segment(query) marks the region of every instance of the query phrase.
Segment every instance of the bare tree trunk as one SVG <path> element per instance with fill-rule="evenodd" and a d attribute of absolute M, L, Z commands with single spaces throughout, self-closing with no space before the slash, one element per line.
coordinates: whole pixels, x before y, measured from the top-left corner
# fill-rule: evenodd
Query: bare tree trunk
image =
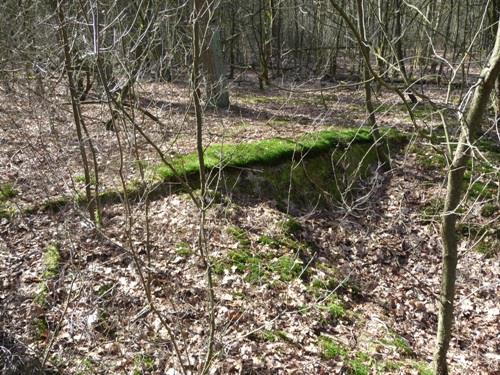
<path fill-rule="evenodd" d="M 209 372 L 214 356 L 215 315 L 215 298 L 212 274 L 212 268 L 208 254 L 208 240 L 206 234 L 206 211 L 208 208 L 206 204 L 207 181 L 206 170 L 204 160 L 203 135 L 203 119 L 202 108 L 200 102 L 200 64 L 203 53 L 202 49 L 200 25 L 206 24 L 201 22 L 203 9 L 199 0 L 195 0 L 193 12 L 193 44 L 192 48 L 193 54 L 193 58 L 191 82 L 191 88 L 196 118 L 196 144 L 199 167 L 200 195 L 199 204 L 199 228 L 197 241 L 200 258 L 206 270 L 208 297 L 209 319 L 208 318 L 209 333 L 206 356 L 201 373 L 203 375 Z"/>
<path fill-rule="evenodd" d="M 207 102 L 219 108 L 228 108 L 230 103 L 226 80 L 224 75 L 221 37 L 220 36 L 220 31 L 217 27 L 213 25 L 213 10 L 210 8 L 212 3 L 206 0 L 195 0 L 195 5 L 199 19 L 198 21 L 200 29 L 207 32 L 203 32 L 204 38 L 200 33 L 201 60 L 206 73 L 208 82 L 207 89 Z"/>
<path fill-rule="evenodd" d="M 461 132 L 458 143 L 448 175 L 448 181 L 442 225 L 441 234 L 443 245 L 442 263 L 443 265 L 438 322 L 437 340 L 434 358 L 434 369 L 437 375 L 447 375 L 448 371 L 446 357 L 452 333 L 456 272 L 458 258 L 457 253 L 458 237 L 456 231 L 457 211 L 461 201 L 463 186 L 463 178 L 470 155 L 470 147 L 481 127 L 482 118 L 488 103 L 490 94 L 500 73 L 500 32 L 497 31 L 495 45 L 488 64 L 482 73 L 474 93 L 471 105 L 465 117 L 461 119 Z"/>
<path fill-rule="evenodd" d="M 363 60 L 363 55 L 368 57 L 370 53 L 366 43 L 364 43 L 359 45 L 361 52 L 361 60 L 363 64 L 363 76 L 365 95 L 365 104 L 368 115 L 368 122 L 371 128 L 372 128 L 378 159 L 385 168 L 389 168 L 389 160 L 385 152 L 383 144 L 381 144 L 382 140 L 380 134 L 376 120 L 372 97 L 371 81 L 373 78 L 369 69 L 367 62 Z M 363 41 L 366 41 L 366 34 L 364 16 L 364 5 L 363 0 L 357 0 L 358 28 Z"/>
<path fill-rule="evenodd" d="M 97 224 L 100 220 L 96 210 L 96 202 L 92 197 L 90 169 L 82 130 L 83 126 L 83 121 L 79 99 L 79 94 L 73 72 L 74 72 L 70 47 L 70 43 L 66 28 L 66 19 L 62 5 L 62 1 L 53 2 L 56 10 L 58 22 L 60 41 L 63 49 L 64 59 L 64 69 L 67 77 L 71 100 L 72 110 L 79 146 L 80 153 L 82 160 L 85 184 L 85 193 L 88 206 L 88 210 L 91 220 Z"/>

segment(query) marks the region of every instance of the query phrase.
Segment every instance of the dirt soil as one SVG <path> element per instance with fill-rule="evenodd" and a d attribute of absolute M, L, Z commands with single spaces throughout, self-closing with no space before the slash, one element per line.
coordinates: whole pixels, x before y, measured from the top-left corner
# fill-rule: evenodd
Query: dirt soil
<path fill-rule="evenodd" d="M 412 138 L 410 147 L 394 156 L 391 172 L 377 171 L 363 183 L 365 195 L 293 217 L 277 209 L 277 203 L 244 196 L 216 197 L 206 214 L 210 258 L 214 265 L 216 323 L 214 345 L 217 354 L 211 374 L 428 374 L 436 333 L 441 253 L 438 216 L 424 217 L 423 210 L 444 195 L 445 168 L 423 166 L 421 161 L 434 151 L 424 138 Z M 54 84 L 41 99 L 25 86 L 10 92 L 0 87 L 0 183 L 12 185 L 15 191 L 8 204 L 18 210 L 14 217 L 0 219 L 0 337 L 10 337 L 0 342 L 0 362 L 16 355 L 38 359 L 51 369 L 70 374 L 181 374 L 176 345 L 187 373 L 196 373 L 204 362 L 209 332 L 206 271 L 197 253 L 198 210 L 187 194 L 170 194 L 153 201 L 104 206 L 102 228 L 94 227 L 83 208 L 71 204 L 58 211 L 21 212 L 49 198 L 78 196 L 83 190 L 80 154 L 66 92 Z M 275 137 L 293 137 L 316 130 L 334 127 L 359 127 L 366 121 L 361 88 L 350 83 L 331 89 L 334 83 L 310 82 L 299 84 L 284 82 L 260 93 L 254 81 L 242 80 L 231 83 L 232 105 L 228 111 L 206 110 L 205 123 L 206 145 L 221 142 L 245 142 Z M 500 367 L 499 259 L 473 250 L 477 237 L 466 235 L 461 242 L 456 297 L 456 322 L 449 355 L 451 373 L 474 374 L 497 374 Z M 182 84 L 143 83 L 136 91 L 140 107 L 160 120 L 154 121 L 137 108 L 132 112 L 136 121 L 167 157 L 195 150 L 194 114 L 189 99 L 189 88 Z M 104 190 L 119 187 L 121 164 L 128 180 L 138 179 L 142 166 L 148 174 L 161 161 L 154 149 L 127 123 L 118 121 L 120 131 L 106 130 L 107 106 L 90 102 L 83 105 L 86 124 L 96 151 Z M 379 95 L 378 121 L 383 125 L 409 131 L 414 127 L 395 96 L 386 92 Z M 463 220 L 498 229 L 498 215 L 486 219 L 478 213 L 480 202 L 473 202 Z M 47 247 L 56 243 L 60 253 L 56 275 L 47 276 Z M 430 110 L 418 118 L 418 124 L 425 132 L 441 118 Z M 445 89 L 429 88 L 430 95 L 437 100 L 445 95 Z M 147 282 L 156 311 L 149 307 L 143 282 Z M 19 345 L 6 344 L 14 339 Z"/>

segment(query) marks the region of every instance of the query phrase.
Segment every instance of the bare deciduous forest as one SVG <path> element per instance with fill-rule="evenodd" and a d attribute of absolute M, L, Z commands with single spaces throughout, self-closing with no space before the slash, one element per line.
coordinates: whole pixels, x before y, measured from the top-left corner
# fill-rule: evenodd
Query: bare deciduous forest
<path fill-rule="evenodd" d="M 499 250 L 500 246 L 500 58 L 500 0 L 191 0 L 2 0 L 0 4 L 0 368 L 1 374 L 367 374 L 500 374 Z"/>

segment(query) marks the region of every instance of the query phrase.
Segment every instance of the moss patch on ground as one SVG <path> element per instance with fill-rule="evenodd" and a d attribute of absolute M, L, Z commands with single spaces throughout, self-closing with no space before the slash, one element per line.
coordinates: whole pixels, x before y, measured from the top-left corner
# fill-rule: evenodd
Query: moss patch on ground
<path fill-rule="evenodd" d="M 204 153 L 206 169 L 229 167 L 242 167 L 252 165 L 273 165 L 295 156 L 299 157 L 306 153 L 310 155 L 330 150 L 335 146 L 341 144 L 347 144 L 351 142 L 360 143 L 367 143 L 372 142 L 372 136 L 369 129 L 357 129 L 326 130 L 304 135 L 295 141 L 290 139 L 278 138 L 242 144 L 231 144 L 213 145 L 206 148 Z M 167 166 L 163 165 L 157 168 L 158 175 L 164 180 L 169 180 L 177 175 L 188 175 L 197 173 L 199 169 L 198 155 L 195 153 L 175 157 L 172 162 L 175 172 Z M 395 140 L 402 140 L 402 136 L 393 132 L 389 132 L 389 137 Z"/>

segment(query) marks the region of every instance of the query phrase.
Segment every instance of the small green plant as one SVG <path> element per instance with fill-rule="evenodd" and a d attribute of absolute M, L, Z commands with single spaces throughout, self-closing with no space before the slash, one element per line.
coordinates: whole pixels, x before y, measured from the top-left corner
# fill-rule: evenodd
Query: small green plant
<path fill-rule="evenodd" d="M 84 184 L 85 182 L 85 176 L 83 175 L 78 175 L 74 177 L 75 182 L 82 183 Z M 95 186 L 96 182 L 96 181 L 95 177 L 90 177 L 90 185 Z"/>
<path fill-rule="evenodd" d="M 13 215 L 16 212 L 11 208 L 5 207 L 0 200 L 0 219 L 10 219 Z"/>
<path fill-rule="evenodd" d="M 135 166 L 140 169 L 145 169 L 147 168 L 149 164 L 148 160 L 140 159 L 135 159 L 134 162 Z"/>
<path fill-rule="evenodd" d="M 314 293 L 318 295 L 322 293 L 320 292 L 327 291 L 332 291 L 339 286 L 340 282 L 337 278 L 336 276 L 330 275 L 323 278 L 314 278 L 310 285 Z"/>
<path fill-rule="evenodd" d="M 499 209 L 498 205 L 490 203 L 486 203 L 482 206 L 481 211 L 481 215 L 486 218 L 489 218 L 494 216 Z"/>
<path fill-rule="evenodd" d="M 346 311 L 343 303 L 336 295 L 332 295 L 328 300 L 328 302 L 326 306 L 325 305 L 325 309 L 328 313 L 333 319 L 340 319 L 346 316 Z"/>
<path fill-rule="evenodd" d="M 498 254 L 500 247 L 500 241 L 496 239 L 487 237 L 485 237 L 482 241 L 477 244 L 474 249 L 481 254 L 486 258 L 492 258 L 497 254 Z"/>
<path fill-rule="evenodd" d="M 9 200 L 9 199 L 13 198 L 17 195 L 17 191 L 14 188 L 13 184 L 9 183 L 3 183 L 1 184 L 0 185 L 0 202 Z"/>
<path fill-rule="evenodd" d="M 245 230 L 239 227 L 235 226 L 230 226 L 227 230 L 228 234 L 232 235 L 235 240 L 237 240 L 239 247 L 246 248 L 250 246 L 251 242 Z"/>
<path fill-rule="evenodd" d="M 276 118 L 269 121 L 269 125 L 274 126 L 281 126 L 286 125 L 290 123 L 290 119 L 284 118 Z"/>
<path fill-rule="evenodd" d="M 60 247 L 58 243 L 53 243 L 48 245 L 44 254 L 43 261 L 44 267 L 44 271 L 43 275 L 44 279 L 51 279 L 56 277 L 59 273 L 60 264 L 61 260 L 60 251 Z"/>
<path fill-rule="evenodd" d="M 96 293 L 100 298 L 104 298 L 110 295 L 113 289 L 114 285 L 113 283 L 106 283 L 99 286 L 99 287 Z"/>
<path fill-rule="evenodd" d="M 229 266 L 234 266 L 238 272 L 243 273 L 247 273 L 246 278 L 247 281 L 253 283 L 261 281 L 264 278 L 265 270 L 262 259 L 258 256 L 254 256 L 249 250 L 245 249 L 230 251 L 228 255 L 230 260 Z"/>
<path fill-rule="evenodd" d="M 212 272 L 216 275 L 223 275 L 225 270 L 226 266 L 222 260 L 217 259 L 212 261 Z"/>
<path fill-rule="evenodd" d="M 43 318 L 35 318 L 32 323 L 34 331 L 34 335 L 36 340 L 43 340 L 47 338 L 48 334 L 48 326 L 47 321 Z"/>
<path fill-rule="evenodd" d="M 496 193 L 496 186 L 491 182 L 482 183 L 482 182 L 477 181 L 467 187 L 466 187 L 468 195 L 473 198 L 490 199 L 494 197 Z"/>
<path fill-rule="evenodd" d="M 296 235 L 302 230 L 302 226 L 299 221 L 294 218 L 290 217 L 282 222 L 281 225 L 282 231 L 283 229 L 284 234 L 291 236 L 292 235 Z"/>
<path fill-rule="evenodd" d="M 319 341 L 319 345 L 322 351 L 322 354 L 325 359 L 334 359 L 340 357 L 344 357 L 348 354 L 346 350 L 341 344 L 337 343 L 330 338 L 325 336 L 320 336 Z"/>
<path fill-rule="evenodd" d="M 153 357 L 144 354 L 140 354 L 135 357 L 134 362 L 134 367 L 133 374 L 136 375 L 140 375 L 144 373 L 146 371 L 148 372 L 153 371 L 155 366 Z"/>
<path fill-rule="evenodd" d="M 400 336 L 395 336 L 394 339 L 393 343 L 396 348 L 398 352 L 404 355 L 413 355 L 414 353 L 407 340 Z"/>
<path fill-rule="evenodd" d="M 417 370 L 419 375 L 433 375 L 434 373 L 427 363 L 423 362 L 417 362 L 415 363 L 415 367 Z"/>
<path fill-rule="evenodd" d="M 258 333 L 258 339 L 263 341 L 270 342 L 276 342 L 281 340 L 286 341 L 290 341 L 290 339 L 286 333 L 286 332 L 279 330 L 264 330 Z"/>
<path fill-rule="evenodd" d="M 276 249 L 280 247 L 281 243 L 282 242 L 278 239 L 277 238 L 266 235 L 261 235 L 263 236 L 260 236 L 257 242 L 263 245 L 266 245 L 272 248 L 274 248 Z"/>
<path fill-rule="evenodd" d="M 40 306 L 45 306 L 47 302 L 47 296 L 49 292 L 46 282 L 41 282 L 39 286 L 38 290 L 35 295 L 34 300 L 35 303 Z"/>
<path fill-rule="evenodd" d="M 414 354 L 413 350 L 406 339 L 398 335 L 398 334 L 394 332 L 390 334 L 390 337 L 385 339 L 381 340 L 382 343 L 392 346 L 396 349 L 396 351 L 402 355 L 410 356 Z"/>
<path fill-rule="evenodd" d="M 359 358 L 355 358 L 357 359 L 349 360 L 348 362 L 348 366 L 351 370 L 351 374 L 356 375 L 369 375 L 370 373 L 370 368 L 369 366 L 365 364 L 363 360 Z"/>
<path fill-rule="evenodd" d="M 271 270 L 279 275 L 280 279 L 285 282 L 289 282 L 298 277 L 302 272 L 302 263 L 299 261 L 289 256 L 286 255 L 281 257 L 274 261 L 271 265 Z"/>
<path fill-rule="evenodd" d="M 188 257 L 192 255 L 193 253 L 188 242 L 179 242 L 176 246 L 176 254 L 183 257 Z"/>

